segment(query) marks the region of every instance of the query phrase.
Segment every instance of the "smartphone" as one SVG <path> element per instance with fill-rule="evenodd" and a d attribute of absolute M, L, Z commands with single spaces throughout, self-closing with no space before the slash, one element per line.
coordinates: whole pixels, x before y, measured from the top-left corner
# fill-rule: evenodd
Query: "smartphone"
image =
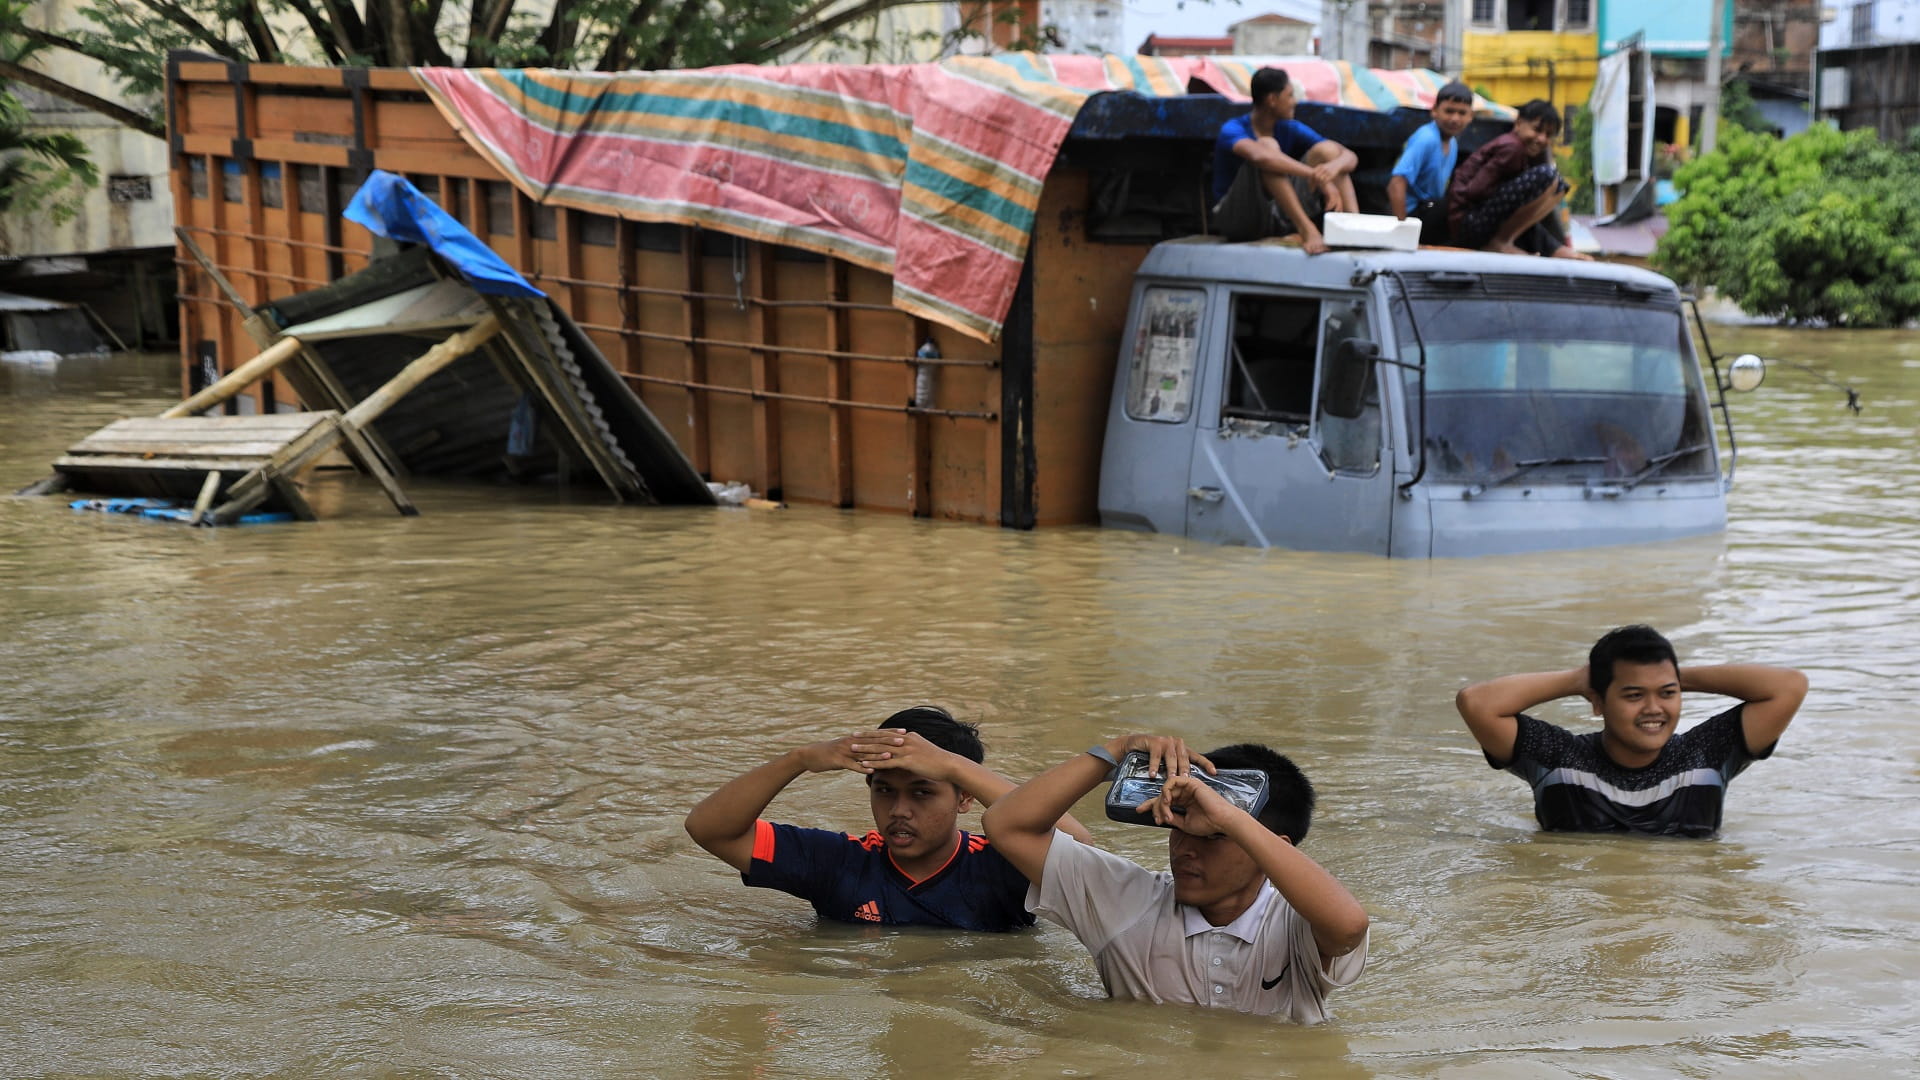
<path fill-rule="evenodd" d="M 1106 814 L 1111 820 L 1142 825 L 1157 825 L 1150 813 L 1136 810 L 1139 805 L 1158 796 L 1164 787 L 1165 777 L 1156 778 L 1148 776 L 1149 754 L 1143 750 L 1133 750 L 1125 756 L 1105 801 Z M 1223 769 L 1211 775 L 1196 765 L 1190 772 L 1193 776 L 1222 795 L 1227 801 L 1255 816 L 1264 806 L 1268 797 L 1268 777 L 1263 771 L 1252 769 Z"/>

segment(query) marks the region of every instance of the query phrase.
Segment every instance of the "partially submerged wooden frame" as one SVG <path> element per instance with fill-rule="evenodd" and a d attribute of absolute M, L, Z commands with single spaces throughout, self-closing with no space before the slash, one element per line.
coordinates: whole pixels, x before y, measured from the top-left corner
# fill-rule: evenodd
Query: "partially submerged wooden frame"
<path fill-rule="evenodd" d="M 284 337 L 204 390 L 153 418 L 120 420 L 86 438 L 53 464 L 58 478 L 72 473 L 153 474 L 206 472 L 190 521 L 196 523 L 230 524 L 275 497 L 301 521 L 318 518 L 295 479 L 336 448 L 375 478 L 400 513 L 410 516 L 419 513 L 370 441 L 367 426 L 417 386 L 453 362 L 480 349 L 501 333 L 501 319 L 491 312 L 438 343 L 348 410 L 209 417 L 192 414 L 217 406 L 307 351 L 299 337 Z M 214 505 L 224 474 L 239 473 L 220 503 Z M 36 489 L 58 491 L 44 480 Z"/>

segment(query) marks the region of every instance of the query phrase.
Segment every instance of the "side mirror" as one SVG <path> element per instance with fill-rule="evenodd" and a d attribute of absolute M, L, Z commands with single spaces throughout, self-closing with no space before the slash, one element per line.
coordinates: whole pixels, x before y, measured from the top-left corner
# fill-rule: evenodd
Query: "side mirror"
<path fill-rule="evenodd" d="M 1328 364 L 1321 396 L 1321 407 L 1328 415 L 1342 419 L 1356 419 L 1364 412 L 1375 365 L 1381 355 L 1378 343 L 1360 338 L 1348 338 L 1340 342 Z"/>
<path fill-rule="evenodd" d="M 1749 353 L 1738 356 L 1730 365 L 1727 376 L 1727 387 L 1737 391 L 1748 392 L 1762 385 L 1765 375 L 1765 363 L 1759 356 Z"/>

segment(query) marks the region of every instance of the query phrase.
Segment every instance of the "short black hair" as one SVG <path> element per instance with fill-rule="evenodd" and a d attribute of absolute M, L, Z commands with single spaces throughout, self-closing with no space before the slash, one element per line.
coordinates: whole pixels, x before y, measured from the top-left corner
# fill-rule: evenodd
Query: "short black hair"
<path fill-rule="evenodd" d="M 977 763 L 984 762 L 984 750 L 976 725 L 956 720 L 946 709 L 929 705 L 920 705 L 896 712 L 879 727 L 890 729 L 898 728 L 921 736 L 936 747 L 959 755 Z"/>
<path fill-rule="evenodd" d="M 1613 629 L 1596 641 L 1589 652 L 1589 684 L 1597 696 L 1604 698 L 1607 688 L 1612 683 L 1614 666 L 1618 662 L 1650 664 L 1665 661 L 1672 663 L 1677 674 L 1679 670 L 1677 656 L 1669 640 L 1651 627 L 1643 624 L 1634 624 Z"/>
<path fill-rule="evenodd" d="M 1258 821 L 1273 833 L 1287 838 L 1297 846 L 1304 840 L 1309 828 L 1316 799 L 1313 787 L 1302 772 L 1290 759 L 1262 744 L 1242 743 L 1219 748 L 1204 754 L 1218 769 L 1255 769 L 1267 774 L 1269 789 L 1267 802 L 1257 817 Z"/>
<path fill-rule="evenodd" d="M 1549 102 L 1543 99 L 1533 99 L 1519 107 L 1517 118 L 1526 120 L 1550 134 L 1557 133 L 1561 127 L 1561 118 L 1556 108 Z"/>
<path fill-rule="evenodd" d="M 1463 103 L 1471 107 L 1474 100 L 1474 93 L 1465 83 L 1456 80 L 1446 84 L 1439 89 L 1436 95 L 1436 105 L 1442 102 L 1452 102 Z"/>
<path fill-rule="evenodd" d="M 1283 92 L 1289 84 L 1289 75 L 1283 68 L 1263 67 L 1253 73 L 1250 82 L 1250 93 L 1253 103 L 1257 105 L 1271 94 Z"/>

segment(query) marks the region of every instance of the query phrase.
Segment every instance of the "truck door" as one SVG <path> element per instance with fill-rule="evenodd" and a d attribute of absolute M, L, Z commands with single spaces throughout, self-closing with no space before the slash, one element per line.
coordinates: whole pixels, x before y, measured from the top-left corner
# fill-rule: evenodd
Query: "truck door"
<path fill-rule="evenodd" d="M 1208 291 L 1199 288 L 1152 285 L 1139 290 L 1116 378 L 1102 456 L 1099 507 L 1103 525 L 1182 535 L 1186 525 L 1186 491 L 1198 404 L 1204 341 L 1208 340 Z"/>
<path fill-rule="evenodd" d="M 1364 386 L 1328 377 L 1346 342 L 1376 340 L 1363 293 L 1323 296 L 1241 290 L 1231 294 L 1222 308 L 1229 332 L 1206 339 L 1223 352 L 1201 366 L 1209 374 L 1200 398 L 1188 486 L 1187 535 L 1210 542 L 1382 554 L 1389 552 L 1393 490 L 1391 469 L 1382 466 L 1385 445 L 1377 365 L 1363 364 Z"/>

